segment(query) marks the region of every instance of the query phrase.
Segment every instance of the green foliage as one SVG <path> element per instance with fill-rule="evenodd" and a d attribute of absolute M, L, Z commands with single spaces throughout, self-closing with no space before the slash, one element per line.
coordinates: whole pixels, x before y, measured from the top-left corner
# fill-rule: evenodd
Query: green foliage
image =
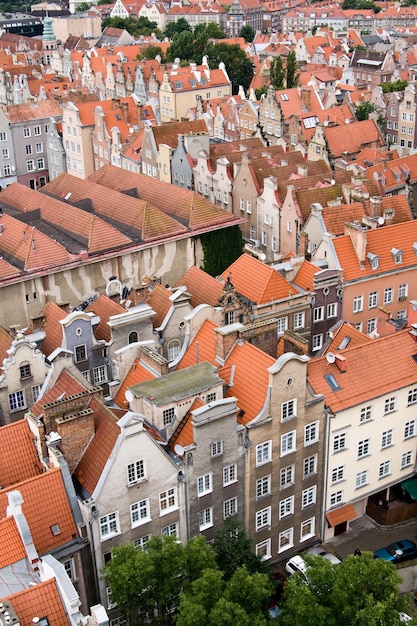
<path fill-rule="evenodd" d="M 216 22 L 210 22 L 205 26 L 203 25 L 205 29 L 205 33 L 208 39 L 226 39 L 227 37 L 226 33 L 224 32 Z M 197 25 L 195 29 L 196 31 L 197 27 Z"/>
<path fill-rule="evenodd" d="M 371 9 L 375 13 L 377 13 L 382 9 L 371 0 L 344 0 L 341 8 L 344 10 L 358 9 L 359 10 L 367 10 Z"/>
<path fill-rule="evenodd" d="M 255 32 L 253 28 L 249 24 L 242 26 L 242 27 L 239 32 L 239 37 L 243 37 L 247 43 L 249 42 L 253 42 L 253 41 L 255 37 Z"/>
<path fill-rule="evenodd" d="M 98 0 L 97 5 L 99 6 L 109 4 L 108 0 Z"/>
<path fill-rule="evenodd" d="M 389 93 L 402 91 L 406 88 L 408 84 L 408 80 L 404 80 L 398 79 L 398 80 L 385 83 L 382 84 L 382 89 L 384 93 Z"/>
<path fill-rule="evenodd" d="M 369 114 L 377 110 L 377 106 L 369 101 L 364 101 L 356 104 L 356 112 L 355 110 L 357 121 L 361 121 L 369 119 Z"/>
<path fill-rule="evenodd" d="M 162 39 L 162 34 L 159 30 L 156 23 L 151 21 L 145 17 L 140 17 L 138 20 L 131 17 L 126 18 L 116 17 L 112 18 L 108 17 L 102 21 L 102 29 L 108 26 L 118 28 L 126 29 L 133 37 L 137 38 L 141 36 L 148 36 L 155 33 L 158 38 Z"/>
<path fill-rule="evenodd" d="M 223 61 L 232 84 L 232 93 L 237 95 L 240 84 L 246 92 L 253 78 L 253 66 L 251 61 L 240 47 L 236 44 L 230 45 L 225 43 L 211 44 L 209 43 L 205 50 L 205 54 L 207 55 L 210 68 L 214 69 L 219 67 L 219 63 Z"/>
<path fill-rule="evenodd" d="M 161 57 L 161 61 L 164 62 L 164 57 L 162 49 L 159 46 L 151 45 L 147 47 L 146 48 L 142 54 L 136 56 L 137 60 L 148 59 L 155 59 L 158 55 Z"/>
<path fill-rule="evenodd" d="M 275 90 L 279 90 L 284 88 L 284 84 L 286 75 L 286 70 L 283 65 L 282 56 L 278 56 L 271 61 L 270 68 L 270 80 Z"/>
<path fill-rule="evenodd" d="M 169 38 L 169 39 L 173 39 L 174 35 L 180 33 L 184 31 L 192 31 L 191 26 L 185 18 L 180 18 L 175 22 L 168 22 L 165 32 L 165 36 Z"/>
<path fill-rule="evenodd" d="M 293 50 L 289 52 L 287 59 L 286 72 L 286 81 L 288 89 L 298 86 L 299 77 L 299 73 L 296 71 L 297 69 L 296 52 Z"/>
<path fill-rule="evenodd" d="M 173 62 L 176 58 L 180 58 L 182 62 L 186 62 L 187 65 L 192 61 L 200 64 L 202 59 L 201 54 L 197 55 L 195 47 L 195 43 L 194 34 L 190 31 L 184 30 L 174 35 L 172 42 L 167 51 L 167 61 Z"/>
<path fill-rule="evenodd" d="M 76 6 L 76 12 L 84 12 L 88 11 L 91 7 L 92 6 L 91 3 L 85 2 L 83 2 Z"/>
<path fill-rule="evenodd" d="M 283 601 L 280 605 L 282 612 L 280 619 L 281 626 L 378 626 L 401 626 L 400 611 L 414 615 L 409 598 L 401 593 L 398 586 L 401 581 L 395 567 L 391 563 L 375 558 L 371 552 L 365 552 L 360 556 L 348 556 L 341 564 L 335 565 L 319 556 L 305 558 L 309 566 L 306 578 L 299 574 L 294 574 L 287 582 L 284 589 Z"/>
<path fill-rule="evenodd" d="M 261 99 L 261 96 L 267 93 L 267 89 L 266 85 L 263 85 L 263 86 L 255 90 L 256 99 L 259 100 Z"/>
<path fill-rule="evenodd" d="M 243 253 L 243 241 L 241 232 L 238 226 L 234 226 L 229 228 L 202 234 L 200 238 L 203 250 L 204 258 L 204 263 L 203 268 L 209 275 L 216 276 L 220 274 Z"/>

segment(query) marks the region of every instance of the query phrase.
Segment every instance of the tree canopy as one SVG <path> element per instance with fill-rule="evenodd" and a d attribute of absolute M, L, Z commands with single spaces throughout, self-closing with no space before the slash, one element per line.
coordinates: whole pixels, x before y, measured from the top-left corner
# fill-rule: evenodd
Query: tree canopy
<path fill-rule="evenodd" d="M 401 579 L 394 565 L 386 561 L 374 558 L 373 552 L 365 552 L 360 556 L 349 556 L 339 564 L 335 565 L 320 556 L 306 558 L 308 568 L 305 577 L 298 572 L 289 578 L 284 588 L 283 602 L 280 606 L 282 612 L 279 623 L 285 626 L 400 626 L 402 622 L 400 612 L 415 615 L 409 597 L 401 593 L 398 585 Z M 414 618 L 410 624 L 417 624 Z"/>
<path fill-rule="evenodd" d="M 142 36 L 148 36 L 154 33 L 159 40 L 163 38 L 162 32 L 158 28 L 156 23 L 151 21 L 146 17 L 141 16 L 138 20 L 131 17 L 126 18 L 116 17 L 110 18 L 112 17 L 105 18 L 102 22 L 102 29 L 104 30 L 107 26 L 124 29 L 135 38 Z"/>
<path fill-rule="evenodd" d="M 371 0 L 344 0 L 341 7 L 344 10 L 353 10 L 351 9 L 361 10 L 372 9 L 375 14 L 381 11 L 381 6 L 377 5 Z"/>
<path fill-rule="evenodd" d="M 224 62 L 225 67 L 232 84 L 232 93 L 237 95 L 240 85 L 244 87 L 245 93 L 248 88 L 253 78 L 253 66 L 251 61 L 239 45 L 235 44 L 230 45 L 225 43 L 211 44 L 209 43 L 204 53 L 207 55 L 210 68 L 217 68 L 221 62 Z"/>
<path fill-rule="evenodd" d="M 192 31 L 191 26 L 185 18 L 179 18 L 177 21 L 168 23 L 164 33 L 167 38 L 172 39 L 174 35 L 184 31 Z"/>
<path fill-rule="evenodd" d="M 253 41 L 255 37 L 255 32 L 251 25 L 247 24 L 243 26 L 242 27 L 239 32 L 239 37 L 243 37 L 247 43 Z"/>
<path fill-rule="evenodd" d="M 361 121 L 369 119 L 369 114 L 377 110 L 376 105 L 368 101 L 364 101 L 357 104 L 355 110 L 357 121 Z"/>
<path fill-rule="evenodd" d="M 402 91 L 406 88 L 408 84 L 408 80 L 404 80 L 398 79 L 398 80 L 385 83 L 382 84 L 382 89 L 384 93 L 390 93 L 395 92 Z"/>
<path fill-rule="evenodd" d="M 297 87 L 299 79 L 299 74 L 297 70 L 296 52 L 293 50 L 288 53 L 286 68 L 286 85 L 288 89 L 295 87 Z"/>

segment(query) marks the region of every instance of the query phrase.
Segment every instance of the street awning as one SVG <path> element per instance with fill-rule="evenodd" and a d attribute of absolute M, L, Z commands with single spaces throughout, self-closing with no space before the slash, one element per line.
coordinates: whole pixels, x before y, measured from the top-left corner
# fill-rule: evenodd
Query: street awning
<path fill-rule="evenodd" d="M 334 527 L 340 524 L 358 517 L 352 504 L 347 504 L 337 509 L 330 511 L 325 515 L 331 527 Z"/>
<path fill-rule="evenodd" d="M 401 483 L 401 488 L 407 493 L 415 500 L 417 501 L 417 476 L 414 477 L 409 479 Z"/>

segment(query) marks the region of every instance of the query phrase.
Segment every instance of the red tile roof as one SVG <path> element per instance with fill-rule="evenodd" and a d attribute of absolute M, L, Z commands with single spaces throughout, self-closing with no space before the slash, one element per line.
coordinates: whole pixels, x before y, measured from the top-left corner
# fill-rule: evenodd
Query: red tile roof
<path fill-rule="evenodd" d="M 216 365 L 216 354 L 214 329 L 219 326 L 207 318 L 192 341 L 189 346 L 177 368 L 178 369 L 182 369 L 194 365 L 198 362 L 207 361 Z"/>
<path fill-rule="evenodd" d="M 304 260 L 299 269 L 293 281 L 299 287 L 304 290 L 314 291 L 314 278 L 315 274 L 319 272 L 320 268 L 306 260 Z"/>
<path fill-rule="evenodd" d="M 68 315 L 65 311 L 53 302 L 49 301 L 46 305 L 43 311 L 44 318 L 43 329 L 45 332 L 45 338 L 40 348 L 45 356 L 49 356 L 55 349 L 62 346 L 63 334 L 62 325 L 58 322 L 63 319 Z"/>
<path fill-rule="evenodd" d="M 20 626 L 33 626 L 33 617 L 47 617 L 49 626 L 64 626 L 70 624 L 62 603 L 56 583 L 55 579 L 50 579 L 8 597 L 8 600 L 12 605 L 19 619 Z"/>
<path fill-rule="evenodd" d="M 373 120 L 366 120 L 355 122 L 341 126 L 329 127 L 325 128 L 325 135 L 331 154 L 335 157 L 341 157 L 345 154 L 352 155 L 359 153 L 365 144 L 376 142 L 379 145 L 383 146 L 384 142 L 383 138 L 376 124 Z"/>
<path fill-rule="evenodd" d="M 114 399 L 115 403 L 119 406 L 126 409 L 128 408 L 128 402 L 125 397 L 126 391 L 132 386 L 155 378 L 155 375 L 153 374 L 141 364 L 139 359 L 136 359 L 129 371 L 129 372 L 122 383 Z"/>
<path fill-rule="evenodd" d="M 0 569 L 24 559 L 26 559 L 27 555 L 26 549 L 22 541 L 20 534 L 16 525 L 14 517 L 10 516 L 0 520 Z"/>
<path fill-rule="evenodd" d="M 0 448 L 2 452 L 0 456 L 0 485 L 3 489 L 21 482 L 41 474 L 43 470 L 37 454 L 34 442 L 34 438 L 27 424 L 26 420 L 20 420 L 0 428 Z"/>
<path fill-rule="evenodd" d="M 195 266 L 192 266 L 176 284 L 175 287 L 180 287 L 185 286 L 187 291 L 191 296 L 190 303 L 194 308 L 201 304 L 207 304 L 211 306 L 216 306 L 223 292 L 224 283 L 213 277 Z"/>
<path fill-rule="evenodd" d="M 222 276 L 226 281 L 229 277 L 236 290 L 236 291 L 256 304 L 262 304 L 286 298 L 290 295 L 295 295 L 298 293 L 290 283 L 275 270 L 248 254 L 243 254 L 230 266 L 223 272 Z"/>
<path fill-rule="evenodd" d="M 160 327 L 173 304 L 170 298 L 172 292 L 158 283 L 156 283 L 151 291 L 150 290 L 146 299 L 146 303 L 156 312 L 152 319 L 153 326 L 156 328 Z"/>
<path fill-rule="evenodd" d="M 169 447 L 174 453 L 177 443 L 183 447 L 186 447 L 194 443 L 194 429 L 192 423 L 192 411 L 205 405 L 204 402 L 199 398 L 195 398 L 188 412 L 181 421 L 169 442 Z"/>
<path fill-rule="evenodd" d="M 324 354 L 331 352 L 334 353 L 338 351 L 342 351 L 349 346 L 349 348 L 373 341 L 370 337 L 356 329 L 356 328 L 347 322 L 341 322 L 339 327 L 332 329 L 333 337 L 323 353 Z"/>
<path fill-rule="evenodd" d="M 62 117 L 62 111 L 58 103 L 53 100 L 46 100 L 42 101 L 34 102 L 8 106 L 5 112 L 6 117 L 12 122 L 16 123 L 25 121 L 41 119 L 52 117 Z"/>
<path fill-rule="evenodd" d="M 2 368 L 3 360 L 7 358 L 8 355 L 7 352 L 11 347 L 13 339 L 9 333 L 2 327 L 0 327 L 0 368 Z"/>
<path fill-rule="evenodd" d="M 86 381 L 82 384 L 78 379 L 74 378 L 69 370 L 63 369 L 60 373 L 57 379 L 51 388 L 31 407 L 30 412 L 35 418 L 43 416 L 43 406 L 47 404 L 55 401 L 59 398 L 64 398 L 82 392 L 91 387 Z"/>
<path fill-rule="evenodd" d="M 100 317 L 100 321 L 95 331 L 96 338 L 100 340 L 110 341 L 111 337 L 111 331 L 108 323 L 110 316 L 116 315 L 126 312 L 125 308 L 118 303 L 103 295 L 101 295 L 86 308 L 86 312 L 91 312 Z"/>
<path fill-rule="evenodd" d="M 207 126 L 204 120 L 186 120 L 188 121 L 172 122 L 151 128 L 156 144 L 158 151 L 160 144 L 164 144 L 168 145 L 172 148 L 176 148 L 178 144 L 178 134 L 185 134 L 195 133 L 202 134 L 208 134 Z"/>

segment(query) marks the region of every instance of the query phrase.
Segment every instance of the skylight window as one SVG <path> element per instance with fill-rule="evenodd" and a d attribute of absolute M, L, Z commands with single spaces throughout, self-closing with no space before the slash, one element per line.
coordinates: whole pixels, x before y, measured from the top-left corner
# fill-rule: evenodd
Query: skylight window
<path fill-rule="evenodd" d="M 351 338 L 347 336 L 344 336 L 340 344 L 337 349 L 340 350 L 344 349 L 348 345 L 351 340 Z"/>
<path fill-rule="evenodd" d="M 284 93 L 282 93 L 281 95 L 280 93 L 281 100 L 284 101 L 288 101 L 289 99 L 288 95 Z"/>
<path fill-rule="evenodd" d="M 326 381 L 330 387 L 332 391 L 340 390 L 341 389 L 338 383 L 333 374 L 326 374 L 324 377 Z"/>

